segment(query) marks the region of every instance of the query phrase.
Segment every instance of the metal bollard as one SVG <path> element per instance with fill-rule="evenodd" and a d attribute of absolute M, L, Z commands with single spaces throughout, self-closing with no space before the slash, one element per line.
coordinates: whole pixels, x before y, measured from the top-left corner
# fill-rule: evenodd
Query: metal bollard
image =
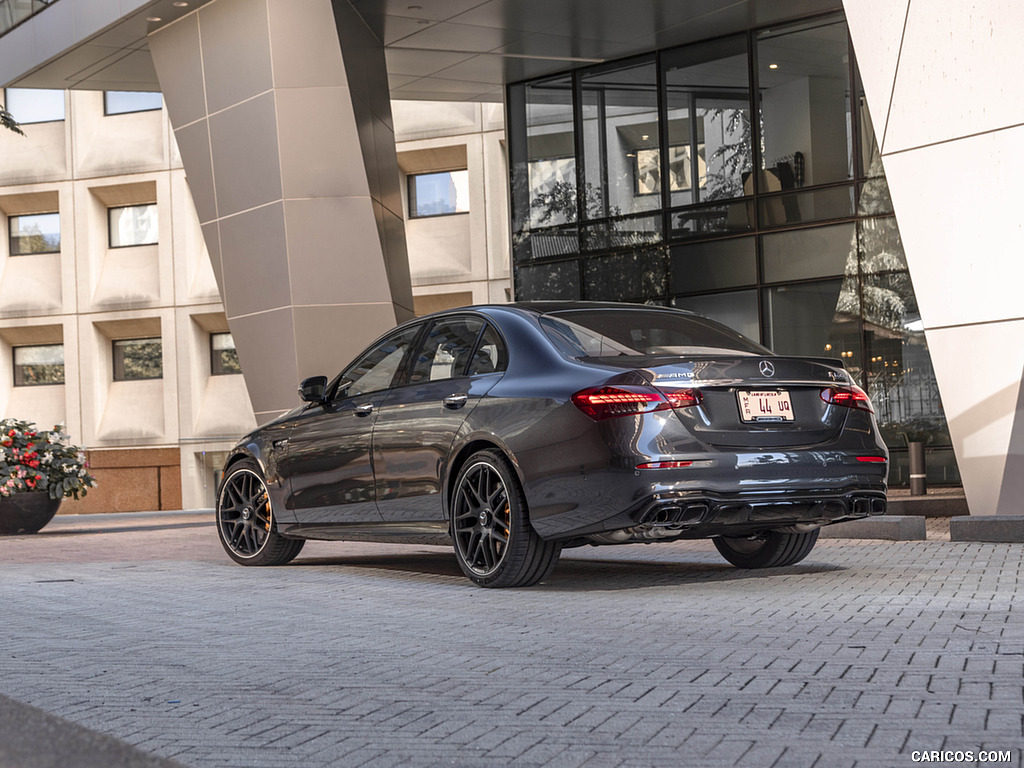
<path fill-rule="evenodd" d="M 909 454 L 909 468 L 910 490 L 912 496 L 926 495 L 926 474 L 924 444 L 921 442 L 908 442 Z"/>

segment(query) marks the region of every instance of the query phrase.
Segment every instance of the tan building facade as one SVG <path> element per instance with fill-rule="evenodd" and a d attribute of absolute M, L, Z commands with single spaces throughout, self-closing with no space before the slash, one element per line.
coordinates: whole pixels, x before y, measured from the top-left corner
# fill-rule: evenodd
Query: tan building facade
<path fill-rule="evenodd" d="M 65 423 L 74 442 L 85 447 L 99 485 L 85 500 L 65 502 L 64 512 L 123 511 L 212 507 L 217 473 L 227 449 L 257 422 L 244 377 L 221 365 L 224 354 L 234 354 L 227 317 L 172 131 L 164 109 L 106 115 L 104 92 L 64 91 L 63 118 L 23 125 L 25 136 L 0 132 L 0 229 L 0 413 L 45 425 Z M 410 271 L 417 314 L 452 305 L 507 300 L 509 280 L 502 110 L 497 104 L 395 104 L 403 208 L 408 209 L 409 176 L 465 171 L 464 214 L 414 217 L 409 222 Z M 40 374 L 53 369 L 61 359 L 59 382 Z M 363 346 L 372 338 L 351 338 L 348 345 Z M 336 367 L 346 362 L 339 351 Z"/>

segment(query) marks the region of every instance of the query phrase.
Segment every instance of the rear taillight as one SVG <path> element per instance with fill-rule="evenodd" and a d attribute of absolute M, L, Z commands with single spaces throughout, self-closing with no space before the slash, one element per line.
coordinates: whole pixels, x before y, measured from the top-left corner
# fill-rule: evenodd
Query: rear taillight
<path fill-rule="evenodd" d="M 585 389 L 572 395 L 572 402 L 589 417 L 596 420 L 692 406 L 701 403 L 701 392 L 695 389 L 681 389 L 664 393 L 653 388 L 637 387 L 607 387 Z"/>
<path fill-rule="evenodd" d="M 821 398 L 828 404 L 874 412 L 869 397 L 863 390 L 856 386 L 845 386 L 843 387 L 829 387 L 821 390 Z"/>

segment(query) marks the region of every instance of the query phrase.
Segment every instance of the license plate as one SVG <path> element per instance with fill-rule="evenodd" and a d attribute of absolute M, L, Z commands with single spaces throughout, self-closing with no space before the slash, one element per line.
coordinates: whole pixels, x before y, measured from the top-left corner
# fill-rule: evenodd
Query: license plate
<path fill-rule="evenodd" d="M 785 391 L 741 391 L 737 393 L 742 422 L 787 422 L 795 420 L 789 393 Z"/>

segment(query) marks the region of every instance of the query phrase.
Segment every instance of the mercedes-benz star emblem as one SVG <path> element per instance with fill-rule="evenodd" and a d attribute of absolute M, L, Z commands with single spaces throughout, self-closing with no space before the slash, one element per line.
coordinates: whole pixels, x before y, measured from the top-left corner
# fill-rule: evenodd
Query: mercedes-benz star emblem
<path fill-rule="evenodd" d="M 759 364 L 759 369 L 762 376 L 767 377 L 773 377 L 775 374 L 775 367 L 770 361 L 766 360 L 762 360 Z"/>

